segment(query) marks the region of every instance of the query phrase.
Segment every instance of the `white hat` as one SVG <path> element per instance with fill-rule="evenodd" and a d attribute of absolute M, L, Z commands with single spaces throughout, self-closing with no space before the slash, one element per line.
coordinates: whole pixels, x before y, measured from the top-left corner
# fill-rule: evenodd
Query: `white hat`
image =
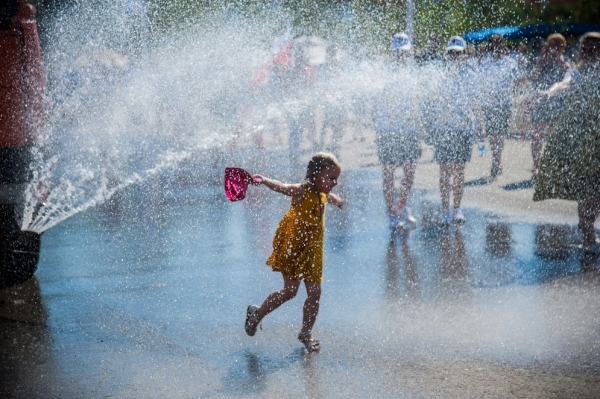
<path fill-rule="evenodd" d="M 449 40 L 447 47 L 446 46 L 446 51 L 465 51 L 466 47 L 466 43 L 464 39 L 462 37 L 458 36 L 452 36 Z"/>
<path fill-rule="evenodd" d="M 411 45 L 410 38 L 404 33 L 398 33 L 393 36 L 391 46 L 390 48 L 393 50 L 400 50 L 407 51 L 411 49 Z"/>

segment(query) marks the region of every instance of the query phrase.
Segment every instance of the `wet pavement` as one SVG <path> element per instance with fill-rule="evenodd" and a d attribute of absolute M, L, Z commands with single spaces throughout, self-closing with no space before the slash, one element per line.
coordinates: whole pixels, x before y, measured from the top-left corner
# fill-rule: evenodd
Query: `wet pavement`
<path fill-rule="evenodd" d="M 265 319 L 255 338 L 246 337 L 243 326 L 246 305 L 261 302 L 268 293 L 281 287 L 281 277 L 264 265 L 277 224 L 290 200 L 264 188 L 254 189 L 244 202 L 228 203 L 219 185 L 176 187 L 164 187 L 157 182 L 129 188 L 104 205 L 84 212 L 47 231 L 43 236 L 41 257 L 36 278 L 23 285 L 0 291 L 0 397 L 37 398 L 364 397 L 560 397 L 598 397 L 600 386 L 600 259 L 585 255 L 576 247 L 582 239 L 574 225 L 521 223 L 471 207 L 465 209 L 466 225 L 443 228 L 437 224 L 439 207 L 431 190 L 416 189 L 410 201 L 418 222 L 417 229 L 389 231 L 380 188 L 380 171 L 374 168 L 346 171 L 338 191 L 348 202 L 343 211 L 329 207 L 326 228 L 325 278 L 320 312 L 314 332 L 323 347 L 320 354 L 307 354 L 295 337 L 300 328 L 304 292 Z"/>

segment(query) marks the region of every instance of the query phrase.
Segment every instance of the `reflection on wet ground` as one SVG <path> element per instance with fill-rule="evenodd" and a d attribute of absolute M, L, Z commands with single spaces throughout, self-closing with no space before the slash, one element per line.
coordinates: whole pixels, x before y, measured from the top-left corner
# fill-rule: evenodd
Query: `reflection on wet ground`
<path fill-rule="evenodd" d="M 427 200 L 427 193 L 416 191 L 410 200 L 419 225 L 413 230 L 390 231 L 387 227 L 378 171 L 348 171 L 338 191 L 347 199 L 346 210 L 328 209 L 325 272 L 321 312 L 314 331 L 324 346 L 321 354 L 306 354 L 295 337 L 300 327 L 303 294 L 268 317 L 254 339 L 246 336 L 243 329 L 245 307 L 281 285 L 280 277 L 265 266 L 275 228 L 290 201 L 266 190 L 253 190 L 246 202 L 228 203 L 219 186 L 172 188 L 155 181 L 151 187 L 133 187 L 107 204 L 71 219 L 45 233 L 37 277 L 24 285 L 0 291 L 0 352 L 1 397 L 43 398 L 54 397 L 369 397 L 451 397 L 516 396 L 547 397 L 543 388 L 534 385 L 536 369 L 557 370 L 558 396 L 592 397 L 600 388 L 597 376 L 600 365 L 600 299 L 599 258 L 586 256 L 576 247 L 582 240 L 575 226 L 508 223 L 497 216 L 466 208 L 466 226 L 439 228 L 439 205 Z M 462 384 L 469 385 L 468 391 L 453 390 Z M 508 384 L 514 395 L 500 389 Z"/>

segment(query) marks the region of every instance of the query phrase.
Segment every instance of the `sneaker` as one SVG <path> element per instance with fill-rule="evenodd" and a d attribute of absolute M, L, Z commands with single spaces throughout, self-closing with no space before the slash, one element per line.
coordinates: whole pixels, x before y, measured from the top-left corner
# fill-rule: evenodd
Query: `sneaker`
<path fill-rule="evenodd" d="M 409 209 L 405 207 L 399 211 L 398 215 L 401 221 L 405 223 L 412 224 L 416 224 L 416 220 Z"/>
<path fill-rule="evenodd" d="M 391 229 L 396 229 L 400 224 L 400 217 L 397 215 L 393 215 L 389 217 L 389 225 Z"/>
<path fill-rule="evenodd" d="M 252 304 L 248 306 L 247 311 L 245 325 L 245 329 L 246 333 L 250 336 L 254 336 L 257 330 L 259 323 L 258 317 L 257 313 L 260 307 Z"/>
<path fill-rule="evenodd" d="M 456 223 L 460 224 L 464 224 L 466 220 L 461 209 L 459 208 L 458 208 L 453 211 L 452 220 Z"/>
<path fill-rule="evenodd" d="M 450 225 L 450 224 L 452 221 L 452 213 L 451 215 L 450 211 L 444 211 L 441 216 L 440 223 L 443 225 Z"/>

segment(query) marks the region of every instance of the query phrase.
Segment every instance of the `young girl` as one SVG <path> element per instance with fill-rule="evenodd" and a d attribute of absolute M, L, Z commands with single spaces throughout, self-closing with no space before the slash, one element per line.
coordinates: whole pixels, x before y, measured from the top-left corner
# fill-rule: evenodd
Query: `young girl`
<path fill-rule="evenodd" d="M 323 258 L 324 215 L 326 202 L 342 208 L 343 203 L 342 199 L 330 191 L 336 186 L 341 170 L 341 163 L 330 153 L 315 153 L 308 164 L 304 182 L 295 184 L 286 184 L 257 175 L 261 180 L 260 184 L 288 196 L 292 197 L 291 206 L 280 222 L 273 241 L 273 252 L 266 262 L 273 270 L 282 274 L 284 284 L 283 288 L 270 294 L 260 307 L 253 305 L 248 305 L 245 326 L 246 333 L 250 336 L 254 336 L 258 326 L 264 317 L 295 296 L 303 279 L 308 294 L 303 309 L 303 323 L 298 338 L 310 353 L 320 349 L 319 342 L 312 337 L 311 331 L 318 313 L 321 290 Z"/>

